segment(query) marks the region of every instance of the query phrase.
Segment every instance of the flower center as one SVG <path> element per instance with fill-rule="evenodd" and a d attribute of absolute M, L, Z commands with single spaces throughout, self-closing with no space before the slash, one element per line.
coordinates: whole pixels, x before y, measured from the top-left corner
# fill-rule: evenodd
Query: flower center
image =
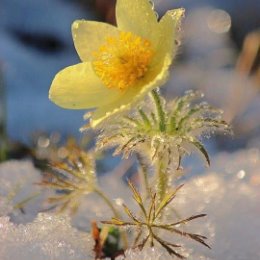
<path fill-rule="evenodd" d="M 144 76 L 148 68 L 154 53 L 151 47 L 151 43 L 147 40 L 135 35 L 130 32 L 120 32 L 119 36 L 115 37 L 108 37 L 105 44 L 99 47 L 98 51 L 92 54 L 94 55 L 93 67 L 96 73 L 104 84 L 109 88 L 116 88 L 121 90 L 125 90 L 129 87 L 133 85 L 140 79 Z"/>

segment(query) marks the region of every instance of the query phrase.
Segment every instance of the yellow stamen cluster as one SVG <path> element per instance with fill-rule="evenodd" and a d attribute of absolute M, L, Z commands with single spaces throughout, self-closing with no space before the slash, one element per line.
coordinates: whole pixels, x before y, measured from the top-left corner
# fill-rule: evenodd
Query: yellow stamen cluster
<path fill-rule="evenodd" d="M 135 35 L 130 32 L 122 32 L 116 37 L 110 37 L 106 39 L 106 43 L 99 48 L 93 55 L 94 56 L 93 67 L 96 73 L 103 83 L 109 88 L 116 88 L 121 90 L 125 90 L 129 87 L 135 84 L 139 79 L 143 78 L 148 69 L 152 59 L 154 53 L 151 46 L 151 43 L 147 40 Z"/>

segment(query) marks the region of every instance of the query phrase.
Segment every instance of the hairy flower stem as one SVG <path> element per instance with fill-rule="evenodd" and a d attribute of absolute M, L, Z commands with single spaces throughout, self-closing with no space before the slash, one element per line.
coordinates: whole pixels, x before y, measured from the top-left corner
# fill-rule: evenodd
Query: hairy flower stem
<path fill-rule="evenodd" d="M 148 196 L 150 192 L 150 187 L 148 177 L 148 168 L 147 164 L 146 164 L 141 156 L 137 153 L 136 155 L 138 163 L 139 163 L 141 176 L 141 186 L 143 189 L 144 195 L 145 193 L 145 198 L 148 198 Z"/>
<path fill-rule="evenodd" d="M 120 214 L 114 206 L 113 204 L 107 196 L 100 190 L 96 187 L 94 190 L 94 192 L 98 194 L 104 201 L 109 207 L 113 213 L 116 218 L 121 218 L 121 215 Z M 128 244 L 127 235 L 125 231 L 121 231 L 123 244 L 125 249 L 128 248 Z"/>
<path fill-rule="evenodd" d="M 166 122 L 164 108 L 163 110 L 162 103 L 160 97 L 160 96 L 156 90 L 152 90 L 151 93 L 151 95 L 154 101 L 154 103 L 156 107 L 157 115 L 159 122 L 159 129 L 162 133 L 163 132 L 166 130 Z"/>
<path fill-rule="evenodd" d="M 109 207 L 113 213 L 115 217 L 118 217 L 116 218 L 120 217 L 120 215 L 116 209 L 113 204 L 110 200 L 102 191 L 97 188 L 95 188 L 94 191 L 96 193 L 102 198 Z"/>
<path fill-rule="evenodd" d="M 164 198 L 166 194 L 168 186 L 168 177 L 164 163 L 159 160 L 159 161 L 156 162 L 156 169 L 157 175 L 156 173 L 157 183 L 158 183 L 157 186 L 158 191 L 159 199 L 161 202 Z"/>
<path fill-rule="evenodd" d="M 156 176 L 158 180 L 158 187 L 159 201 L 163 200 L 167 190 L 168 180 L 165 164 L 159 160 L 157 160 L 156 165 L 156 169 L 157 173 Z M 159 125 L 158 124 L 160 133 L 161 132 L 165 132 L 166 130 L 166 122 L 165 113 L 161 99 L 159 94 L 156 90 L 152 90 L 151 93 L 156 109 L 157 116 Z"/>

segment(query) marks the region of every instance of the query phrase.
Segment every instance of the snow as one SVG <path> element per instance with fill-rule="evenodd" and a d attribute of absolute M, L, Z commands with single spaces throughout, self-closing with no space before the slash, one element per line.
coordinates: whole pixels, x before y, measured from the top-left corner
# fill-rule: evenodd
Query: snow
<path fill-rule="evenodd" d="M 6 215 L 11 213 L 11 217 L 12 221 L 20 223 L 21 222 L 31 221 L 36 215 L 40 208 L 44 198 L 44 193 L 40 187 L 35 183 L 39 183 L 41 179 L 41 172 L 34 167 L 31 161 L 27 160 L 23 161 L 14 160 L 10 160 L 0 164 L 0 197 L 6 198 L 5 200 L 1 200 L 0 207 L 0 215 Z M 28 200 L 28 202 L 23 205 L 22 210 L 17 209 L 12 211 L 18 204 Z M 27 199 L 32 198 L 29 200 Z"/>
<path fill-rule="evenodd" d="M 260 209 L 259 205 L 260 195 L 260 180 L 259 176 L 260 158 L 260 153 L 258 149 L 249 149 L 247 150 L 242 150 L 231 153 L 222 152 L 212 158 L 213 164 L 211 168 L 207 172 L 188 181 L 181 190 L 173 202 L 173 211 L 169 208 L 168 215 L 169 220 L 176 220 L 176 212 L 182 219 L 195 214 L 206 213 L 207 217 L 203 219 L 197 219 L 182 227 L 185 231 L 202 234 L 208 237 L 207 243 L 213 248 L 210 250 L 195 242 L 181 236 L 170 234 L 171 235 L 162 234 L 166 239 L 183 245 L 183 248 L 176 251 L 183 254 L 190 260 L 251 260 L 260 259 L 260 242 L 259 238 L 260 222 Z M 120 257 L 116 260 L 133 260 L 137 259 L 154 260 L 169 260 L 172 258 L 162 249 L 155 246 L 155 250 L 146 247 L 143 251 L 129 250 L 126 253 L 126 258 Z"/>
<path fill-rule="evenodd" d="M 259 171 L 260 163 L 260 154 L 259 149 L 251 148 L 252 149 L 240 150 L 232 153 L 222 152 L 212 158 L 212 166 L 202 175 L 196 177 L 185 183 L 184 187 L 180 192 L 175 201 L 174 208 L 183 218 L 188 217 L 194 214 L 206 213 L 207 217 L 202 220 L 197 220 L 189 224 L 185 230 L 191 230 L 205 235 L 209 238 L 208 242 L 211 246 L 213 250 L 209 250 L 186 239 L 188 248 L 192 248 L 192 252 L 200 252 L 202 256 L 211 258 L 215 260 L 220 260 L 225 259 L 229 260 L 260 259 L 260 243 L 258 231 L 260 228 L 260 209 L 259 205 L 260 193 Z"/>
<path fill-rule="evenodd" d="M 92 220 L 100 221 L 105 220 L 110 220 L 113 215 L 111 210 L 104 201 L 96 194 L 90 194 L 82 199 L 81 205 L 78 211 L 72 219 L 73 225 L 81 229 L 85 229 L 89 230 Z M 100 190 L 104 192 L 109 199 L 113 202 L 115 207 L 119 212 L 123 213 L 122 203 L 128 203 L 132 204 L 132 194 L 130 190 L 126 186 L 126 182 L 123 181 L 120 171 L 118 172 L 111 172 L 107 173 L 99 178 L 99 182 Z M 136 208 L 135 203 L 131 208 Z"/>
<path fill-rule="evenodd" d="M 91 250 L 93 246 L 93 243 L 89 234 L 81 232 L 71 227 L 69 218 L 47 214 L 39 214 L 33 222 L 25 225 L 16 225 L 10 222 L 9 217 L 1 217 L 0 220 L 0 259 L 3 260 L 15 260 L 13 259 L 26 260 L 30 259 L 37 260 L 84 260 L 93 259 L 91 255 Z"/>
<path fill-rule="evenodd" d="M 0 216 L 2 216 L 7 215 L 13 211 L 13 207 L 7 197 L 3 196 L 0 196 Z"/>
<path fill-rule="evenodd" d="M 176 259 L 174 258 L 169 257 L 169 255 L 163 250 L 159 249 L 146 248 L 142 251 L 134 250 L 129 250 L 124 254 L 126 255 L 125 258 L 123 257 L 122 256 L 117 258 L 116 260 L 137 260 L 141 259 L 148 260 L 165 260 Z M 193 260 L 213 260 L 213 259 L 195 254 L 187 257 L 189 258 L 186 259 Z"/>
<path fill-rule="evenodd" d="M 182 228 L 186 231 L 198 233 L 206 235 L 212 250 L 205 248 L 201 245 L 184 237 L 163 234 L 165 239 L 182 244 L 183 248 L 180 252 L 187 256 L 189 260 L 195 259 L 212 260 L 252 260 L 260 258 L 260 243 L 259 238 L 260 222 L 259 193 L 260 180 L 259 176 L 260 158 L 260 151 L 256 148 L 248 148 L 231 153 L 221 152 L 212 157 L 212 167 L 202 174 L 195 173 L 192 178 L 185 181 L 185 185 L 179 192 L 173 203 L 174 212 L 169 208 L 169 219 L 173 221 L 177 220 L 176 211 L 181 218 L 185 218 L 195 214 L 206 213 L 207 217 L 203 219 L 198 219 Z M 67 217 L 41 213 L 35 218 L 43 200 L 44 195 L 36 203 L 32 201 L 24 207 L 26 214 L 15 215 L 12 209 L 16 202 L 27 197 L 39 188 L 33 184 L 41 178 L 40 172 L 34 168 L 30 161 L 11 161 L 0 164 L 1 187 L 0 192 L 1 199 L 0 208 L 1 217 L 0 224 L 0 260 L 25 259 L 45 260 L 72 259 L 91 259 L 92 246 L 90 235 L 81 232 L 71 226 L 71 220 Z M 84 198 L 77 216 L 72 219 L 73 226 L 85 230 L 89 230 L 91 220 L 109 220 L 112 215 L 108 207 L 93 195 Z M 107 194 L 117 204 L 123 201 L 133 210 L 135 205 L 128 190 L 123 182 L 119 181 L 121 174 L 120 172 L 115 175 L 110 174 L 100 177 L 100 184 L 103 192 Z M 152 259 L 165 260 L 172 259 L 161 249 L 157 247 L 153 251 L 146 249 L 141 252 L 129 250 L 126 254 L 126 260 L 142 259 L 147 260 Z M 19 196 L 10 201 L 5 198 L 16 186 L 20 186 Z M 24 221 L 25 217 L 27 224 L 16 224 Z"/>

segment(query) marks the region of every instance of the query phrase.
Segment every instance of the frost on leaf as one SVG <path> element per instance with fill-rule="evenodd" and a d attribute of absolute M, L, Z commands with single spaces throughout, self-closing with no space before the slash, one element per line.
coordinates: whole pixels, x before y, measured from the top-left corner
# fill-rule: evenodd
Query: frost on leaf
<path fill-rule="evenodd" d="M 161 161 L 170 168 L 175 169 L 179 169 L 183 156 L 195 151 L 201 154 L 209 166 L 210 162 L 209 157 L 206 150 L 201 141 L 203 137 L 208 136 L 218 131 L 230 133 L 230 126 L 222 119 L 222 111 L 214 108 L 205 102 L 194 102 L 204 96 L 199 92 L 189 91 L 182 97 L 177 98 L 172 102 L 169 103 L 155 90 L 151 92 L 150 100 L 146 106 L 137 108 L 131 115 L 109 121 L 106 128 L 102 129 L 98 141 L 98 147 L 102 149 L 115 146 L 117 147 L 114 154 L 122 154 L 126 159 L 131 153 L 136 152 L 147 156 L 152 162 Z"/>

